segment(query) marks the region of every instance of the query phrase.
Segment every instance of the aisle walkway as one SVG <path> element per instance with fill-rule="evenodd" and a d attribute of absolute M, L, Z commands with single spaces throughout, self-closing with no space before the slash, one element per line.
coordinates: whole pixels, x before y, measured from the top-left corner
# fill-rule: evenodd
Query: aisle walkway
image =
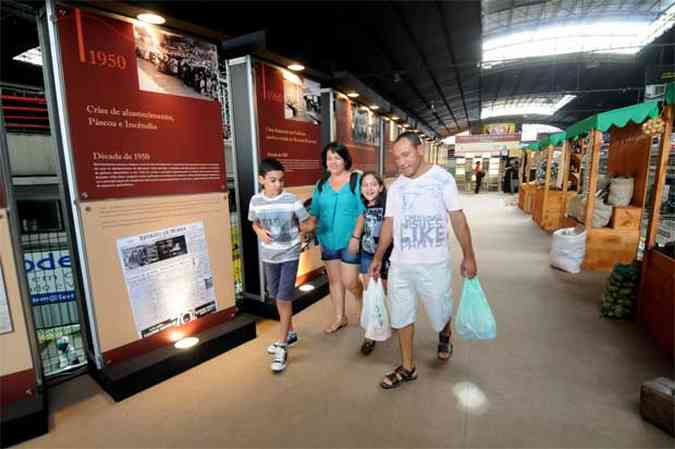
<path fill-rule="evenodd" d="M 547 253 L 551 239 L 517 208 L 505 206 L 501 194 L 464 197 L 476 244 L 481 281 L 496 314 L 500 334 L 495 342 L 472 343 L 456 342 L 454 359 L 446 367 L 435 362 L 435 338 L 426 319 L 421 320 L 416 339 L 419 380 L 394 391 L 382 391 L 377 385 L 383 373 L 397 361 L 395 341 L 386 342 L 367 359 L 359 354 L 360 333 L 354 325 L 335 336 L 324 336 L 321 331 L 328 316 L 329 303 L 326 299 L 296 317 L 301 343 L 292 350 L 288 372 L 275 376 L 270 373 L 265 348 L 274 337 L 269 332 L 256 340 L 116 405 L 86 375 L 51 391 L 51 433 L 22 446 L 39 448 L 116 447 L 607 447 L 673 447 L 673 439 L 640 419 L 638 408 L 640 384 L 645 380 L 672 373 L 672 366 L 631 322 L 612 322 L 599 318 L 598 305 L 607 274 L 570 275 L 549 269 Z"/>

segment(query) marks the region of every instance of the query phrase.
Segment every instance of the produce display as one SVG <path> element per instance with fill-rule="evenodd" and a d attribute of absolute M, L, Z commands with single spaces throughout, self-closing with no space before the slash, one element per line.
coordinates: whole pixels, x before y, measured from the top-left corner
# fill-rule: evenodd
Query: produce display
<path fill-rule="evenodd" d="M 609 278 L 606 289 L 603 295 L 601 307 L 601 316 L 606 318 L 615 319 L 627 319 L 632 316 L 633 308 L 637 295 L 639 284 L 640 269 L 636 263 L 627 265 L 621 264 L 617 264 Z"/>

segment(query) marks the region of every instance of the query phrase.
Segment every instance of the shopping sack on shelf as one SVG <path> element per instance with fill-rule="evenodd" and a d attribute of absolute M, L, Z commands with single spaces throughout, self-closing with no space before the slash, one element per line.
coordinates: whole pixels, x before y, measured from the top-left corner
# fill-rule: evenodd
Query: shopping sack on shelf
<path fill-rule="evenodd" d="M 385 293 L 380 278 L 376 281 L 371 278 L 364 296 L 363 301 L 361 319 L 361 325 L 365 331 L 365 338 L 377 341 L 386 341 L 391 335 L 391 331 L 390 322 L 386 305 Z"/>
<path fill-rule="evenodd" d="M 467 340 L 488 340 L 496 338 L 496 323 L 490 307 L 488 303 L 477 276 L 473 278 L 465 278 L 461 297 L 456 319 L 456 333 Z"/>

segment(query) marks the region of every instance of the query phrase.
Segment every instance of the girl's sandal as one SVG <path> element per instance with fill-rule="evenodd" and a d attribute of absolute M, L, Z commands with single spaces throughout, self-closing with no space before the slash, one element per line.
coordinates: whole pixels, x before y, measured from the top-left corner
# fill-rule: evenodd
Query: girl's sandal
<path fill-rule="evenodd" d="M 329 334 L 333 334 L 337 332 L 341 329 L 347 326 L 348 322 L 347 319 L 344 319 L 338 323 L 335 323 L 328 328 L 324 330 L 324 333 Z"/>
<path fill-rule="evenodd" d="M 387 374 L 384 379 L 380 384 L 381 388 L 386 389 L 391 389 L 395 388 L 399 386 L 403 383 L 413 381 L 417 379 L 417 374 L 415 366 L 410 370 L 405 369 L 403 366 L 399 366 L 393 371 Z"/>
<path fill-rule="evenodd" d="M 454 348 L 450 341 L 451 336 L 449 336 L 439 333 L 439 341 L 437 351 L 438 359 L 444 362 L 448 361 L 451 357 L 453 353 Z"/>

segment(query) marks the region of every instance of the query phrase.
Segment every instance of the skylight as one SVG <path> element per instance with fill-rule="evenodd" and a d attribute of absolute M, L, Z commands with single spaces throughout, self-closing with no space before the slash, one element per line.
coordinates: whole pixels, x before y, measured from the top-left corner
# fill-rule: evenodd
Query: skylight
<path fill-rule="evenodd" d="M 13 60 L 27 63 L 39 66 L 42 66 L 42 57 L 41 52 L 39 47 L 35 47 L 24 52 L 14 57 Z"/>
<path fill-rule="evenodd" d="M 551 134 L 552 133 L 556 133 L 562 131 L 561 129 L 553 126 L 541 124 L 523 123 L 522 128 L 521 141 L 533 141 L 537 140 L 538 135 L 545 133 Z"/>
<path fill-rule="evenodd" d="M 513 98 L 485 104 L 481 111 L 481 119 L 486 119 L 494 117 L 511 116 L 532 115 L 549 116 L 554 114 L 560 109 L 577 97 L 573 95 L 565 95 L 556 97 L 531 97 Z"/>
<path fill-rule="evenodd" d="M 641 21 L 598 21 L 587 23 L 571 22 L 564 24 L 534 27 L 532 29 L 486 39 L 483 44 L 483 55 L 484 67 L 488 68 L 508 60 L 586 52 L 625 54 L 629 55 L 637 53 L 642 47 L 652 42 L 675 24 L 675 3 L 655 20 L 651 22 Z"/>

